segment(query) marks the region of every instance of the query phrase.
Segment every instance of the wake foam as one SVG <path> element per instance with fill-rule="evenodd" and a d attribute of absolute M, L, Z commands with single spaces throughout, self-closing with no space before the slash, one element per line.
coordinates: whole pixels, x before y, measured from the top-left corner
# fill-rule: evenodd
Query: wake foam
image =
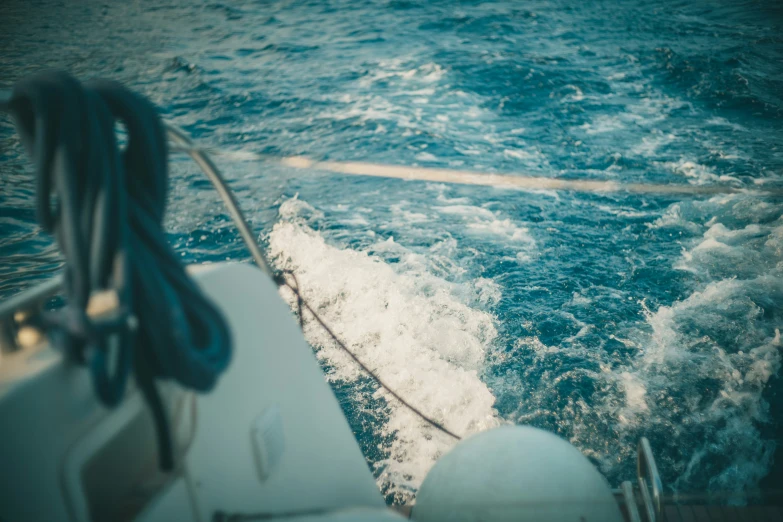
<path fill-rule="evenodd" d="M 778 211 L 762 201 L 749 207 L 747 197 L 715 197 L 707 201 L 673 205 L 652 227 L 659 228 L 702 229 L 703 233 L 673 266 L 690 272 L 706 283 L 687 298 L 653 311 L 644 309 L 650 335 L 637 338 L 637 345 L 643 348 L 631 367 L 621 375 L 620 384 L 626 398 L 620 413 L 620 436 L 629 438 L 647 434 L 672 458 L 667 467 L 675 472 L 671 484 L 675 491 L 706 491 L 728 495 L 729 502 L 742 504 L 770 469 L 775 448 L 774 438 L 769 437 L 771 421 L 768 384 L 779 372 L 781 365 L 780 311 L 783 307 L 783 269 L 781 241 L 783 222 Z M 711 216 L 705 224 L 698 222 Z"/>
<path fill-rule="evenodd" d="M 728 501 L 742 504 L 770 469 L 775 448 L 771 424 L 769 385 L 783 365 L 779 319 L 783 304 L 783 220 L 776 205 L 738 195 L 673 204 L 647 229 L 682 231 L 687 236 L 680 259 L 672 261 L 674 267 L 691 273 L 694 289 L 687 297 L 652 310 L 642 303 L 643 316 L 619 327 L 609 338 L 625 348 L 604 350 L 594 347 L 596 326 L 579 321 L 570 311 L 601 301 L 627 301 L 632 295 L 618 289 L 596 286 L 574 293 L 570 303 L 550 313 L 573 326 L 575 333 L 554 346 L 546 345 L 534 336 L 515 339 L 510 350 L 503 348 L 493 317 L 485 311 L 498 303 L 502 292 L 495 281 L 469 276 L 454 258 L 461 245 L 453 237 L 415 251 L 388 238 L 355 250 L 335 245 L 340 231 L 330 232 L 322 213 L 295 197 L 280 205 L 280 219 L 268 237 L 277 267 L 296 270 L 306 298 L 365 363 L 409 401 L 460 435 L 487 429 L 503 423 L 494 409 L 498 403 L 508 421 L 539 426 L 560 433 L 596 462 L 614 483 L 632 476 L 635 447 L 640 435 L 650 438 L 666 482 L 676 492 L 728 493 Z M 383 419 L 372 440 L 381 441 L 379 457 L 370 456 L 380 487 L 400 502 L 409 501 L 434 461 L 454 443 L 377 390 L 370 399 L 381 399 Z M 393 208 L 392 219 L 428 223 L 434 215 L 482 226 L 496 223 L 497 233 L 482 229 L 480 235 L 531 248 L 537 245 L 522 227 L 502 227 L 503 217 L 464 198 L 448 198 L 442 193 L 427 214 L 411 214 L 406 201 Z M 368 400 L 360 371 L 313 323 L 307 323 L 304 333 L 336 384 L 347 383 L 355 409 L 380 410 Z M 593 390 L 574 397 L 571 389 Z"/>
<path fill-rule="evenodd" d="M 479 377 L 487 348 L 497 335 L 493 317 L 481 309 L 480 303 L 499 299 L 499 291 L 491 281 L 479 279 L 464 283 L 454 283 L 430 274 L 420 256 L 391 240 L 383 241 L 372 248 L 377 251 L 394 249 L 399 262 L 393 265 L 367 253 L 331 245 L 312 226 L 322 215 L 302 200 L 291 198 L 280 206 L 280 218 L 269 236 L 270 250 L 277 268 L 295 270 L 304 297 L 360 359 L 401 396 L 457 434 L 464 435 L 488 429 L 500 423 L 493 408 L 495 398 Z M 377 438 L 389 442 L 382 447 L 384 458 L 373 463 L 379 485 L 399 502 L 411 497 L 436 459 L 455 442 L 448 437 L 430 427 L 379 389 L 374 396 L 388 401 L 388 418 Z M 305 326 L 305 336 L 329 371 L 328 378 L 334 381 L 352 383 L 364 378 L 356 364 L 334 344 L 320 326 L 309 320 Z M 295 307 L 292 293 L 283 291 L 283 296 Z M 353 400 L 362 400 L 357 392 Z"/>
<path fill-rule="evenodd" d="M 680 453 L 682 458 L 675 467 L 677 475 L 672 485 L 675 491 L 703 490 L 726 493 L 738 501 L 767 474 L 776 444 L 763 436 L 758 425 L 770 422 L 769 407 L 762 394 L 770 378 L 778 373 L 781 365 L 781 332 L 765 318 L 775 305 L 783 304 L 783 282 L 779 277 L 763 276 L 751 280 L 725 280 L 709 284 L 705 289 L 670 307 L 647 313 L 647 320 L 652 329 L 651 341 L 637 363 L 636 370 L 627 375 L 626 408 L 640 422 L 646 423 L 645 429 L 667 435 L 666 445 Z"/>

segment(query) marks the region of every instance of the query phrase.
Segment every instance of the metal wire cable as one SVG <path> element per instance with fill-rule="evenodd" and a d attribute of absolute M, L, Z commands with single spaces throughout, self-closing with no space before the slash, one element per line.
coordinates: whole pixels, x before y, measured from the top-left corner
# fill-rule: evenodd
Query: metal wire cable
<path fill-rule="evenodd" d="M 296 286 L 291 285 L 285 278 L 286 275 L 293 275 L 293 272 L 282 272 L 274 279 L 279 286 L 285 286 L 291 290 L 297 297 L 300 314 L 300 324 L 303 324 L 301 316 L 302 306 L 310 312 L 310 313 L 338 346 L 350 356 L 356 364 L 374 380 L 378 385 L 384 389 L 398 401 L 407 408 L 427 423 L 442 432 L 457 440 L 461 440 L 460 436 L 455 434 L 440 423 L 427 416 L 417 408 L 405 400 L 388 385 L 381 380 L 376 374 L 355 355 L 324 321 L 301 295 L 298 283 L 294 277 L 294 282 Z"/>

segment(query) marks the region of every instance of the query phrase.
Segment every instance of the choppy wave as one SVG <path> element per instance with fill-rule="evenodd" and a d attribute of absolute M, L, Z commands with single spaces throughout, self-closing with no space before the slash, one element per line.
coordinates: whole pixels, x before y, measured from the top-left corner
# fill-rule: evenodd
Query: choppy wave
<path fill-rule="evenodd" d="M 494 397 L 479 376 L 487 348 L 497 336 L 493 317 L 488 313 L 465 303 L 497 301 L 499 289 L 489 281 L 475 280 L 463 285 L 456 285 L 430 274 L 420 256 L 389 239 L 372 248 L 376 251 L 393 251 L 400 260 L 393 266 L 367 253 L 330 245 L 308 225 L 308 219 L 317 219 L 318 213 L 304 201 L 293 198 L 282 203 L 280 210 L 281 220 L 274 227 L 269 238 L 270 249 L 279 268 L 295 270 L 303 295 L 361 360 L 372 369 L 399 394 L 456 433 L 467 434 L 488 429 L 501 423 L 493 408 Z M 400 501 L 414 492 L 437 457 L 453 446 L 453 440 L 429 427 L 408 410 L 389 398 L 386 408 L 388 416 L 378 436 L 392 435 L 391 442 L 382 448 L 384 458 L 373 463 L 380 484 Z M 331 380 L 352 382 L 364 377 L 358 367 L 331 340 L 318 324 L 307 322 L 305 332 L 308 341 L 317 348 L 317 354 L 328 366 Z M 379 388 L 374 396 L 387 399 L 385 392 Z M 284 296 L 295 306 L 292 294 L 283 292 Z M 362 403 L 362 396 L 357 393 L 352 400 Z"/>
<path fill-rule="evenodd" d="M 648 333 L 632 336 L 639 353 L 619 373 L 619 389 L 625 393 L 625 402 L 618 411 L 621 438 L 646 433 L 667 457 L 673 490 L 720 492 L 731 502 L 743 503 L 771 468 L 778 442 L 770 429 L 775 419 L 769 402 L 776 402 L 776 392 L 768 386 L 777 381 L 783 355 L 780 334 L 783 305 L 783 250 L 781 246 L 783 223 L 778 208 L 736 196 L 693 203 L 684 212 L 680 205 L 673 205 L 665 215 L 678 217 L 658 222 L 657 226 L 703 230 L 702 237 L 691 240 L 674 267 L 694 274 L 705 283 L 685 298 L 653 310 L 643 307 Z"/>

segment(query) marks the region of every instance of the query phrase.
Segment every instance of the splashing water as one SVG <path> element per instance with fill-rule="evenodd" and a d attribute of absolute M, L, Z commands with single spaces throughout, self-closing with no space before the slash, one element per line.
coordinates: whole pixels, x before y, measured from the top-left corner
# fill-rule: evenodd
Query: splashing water
<path fill-rule="evenodd" d="M 335 0 L 291 4 L 166 0 L 155 4 L 24 2 L 13 0 L 0 4 L 0 90 L 41 66 L 65 67 L 83 79 L 99 76 L 117 79 L 155 100 L 164 116 L 202 142 L 232 152 L 218 160 L 279 268 L 296 269 L 304 294 L 348 345 L 402 395 L 457 433 L 468 434 L 505 423 L 530 424 L 559 433 L 591 458 L 615 486 L 634 475 L 634 449 L 639 436 L 649 436 L 666 485 L 675 491 L 729 492 L 731 502 L 742 503 L 760 486 L 781 488 L 780 328 L 783 305 L 783 224 L 779 199 L 770 193 L 783 187 L 783 101 L 779 66 L 783 51 L 781 11 L 771 3 L 717 1 L 707 5 L 670 0 L 654 7 L 637 1 L 576 3 L 563 0 L 475 3 Z M 311 322 L 305 329 L 389 501 L 409 501 L 434 460 L 454 443 L 423 425 L 368 382 Z M 32 173 L 9 122 L 0 118 L 0 297 L 8 297 L 58 271 L 61 262 L 53 245 L 34 225 Z M 694 194 L 571 193 L 359 177 L 248 161 L 258 154 L 498 174 L 597 182 L 601 186 L 686 184 Z M 239 238 L 207 184 L 185 159 L 174 157 L 168 223 L 171 241 L 186 263 L 249 260 Z M 700 192 L 716 184 L 739 191 L 718 196 Z"/>
<path fill-rule="evenodd" d="M 312 207 L 294 197 L 280 206 L 281 221 L 275 224 L 269 239 L 270 251 L 276 257 L 277 267 L 295 271 L 304 296 L 362 361 L 371 367 L 397 392 L 457 433 L 468 434 L 498 426 L 499 421 L 493 408 L 494 397 L 478 376 L 488 345 L 498 336 L 492 318 L 488 313 L 468 307 L 463 300 L 496 300 L 498 291 L 493 285 L 489 290 L 478 281 L 463 285 L 455 285 L 430 274 L 423 265 L 425 260 L 389 239 L 372 247 L 376 251 L 392 252 L 401 259 L 396 270 L 364 252 L 330 246 L 308 226 L 301 213 L 318 216 Z M 376 463 L 380 481 L 394 483 L 390 493 L 402 494 L 415 489 L 435 459 L 454 443 L 449 438 L 427 426 L 407 409 L 391 401 L 381 435 L 394 435 L 386 458 Z M 317 350 L 317 354 L 330 368 L 329 379 L 354 382 L 363 376 L 348 356 L 337 348 L 319 325 L 310 322 L 304 331 L 308 340 Z M 294 306 L 294 295 L 284 292 Z M 380 389 L 375 395 L 387 398 Z"/>

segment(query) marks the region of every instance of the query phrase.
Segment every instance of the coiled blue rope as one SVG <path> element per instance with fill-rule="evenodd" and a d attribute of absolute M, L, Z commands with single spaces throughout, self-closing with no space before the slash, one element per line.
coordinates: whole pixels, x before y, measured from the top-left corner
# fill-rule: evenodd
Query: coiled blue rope
<path fill-rule="evenodd" d="M 16 84 L 8 106 L 22 140 L 37 168 L 37 219 L 44 230 L 54 234 L 66 260 L 64 278 L 67 307 L 45 319 L 51 337 L 77 360 L 89 366 L 96 395 L 108 408 L 120 404 L 131 373 L 155 418 L 161 467 L 167 471 L 173 468 L 173 454 L 167 414 L 156 387 L 155 379 L 173 379 L 188 388 L 203 392 L 211 389 L 231 359 L 231 337 L 225 319 L 185 272 L 168 243 L 162 228 L 168 185 L 166 132 L 152 103 L 114 82 L 94 81 L 83 85 L 64 72 L 52 71 L 32 76 Z M 107 289 L 117 294 L 119 307 L 109 318 L 92 318 L 86 313 L 91 296 Z M 123 123 L 127 131 L 127 147 L 121 151 L 114 131 L 117 120 Z"/>

